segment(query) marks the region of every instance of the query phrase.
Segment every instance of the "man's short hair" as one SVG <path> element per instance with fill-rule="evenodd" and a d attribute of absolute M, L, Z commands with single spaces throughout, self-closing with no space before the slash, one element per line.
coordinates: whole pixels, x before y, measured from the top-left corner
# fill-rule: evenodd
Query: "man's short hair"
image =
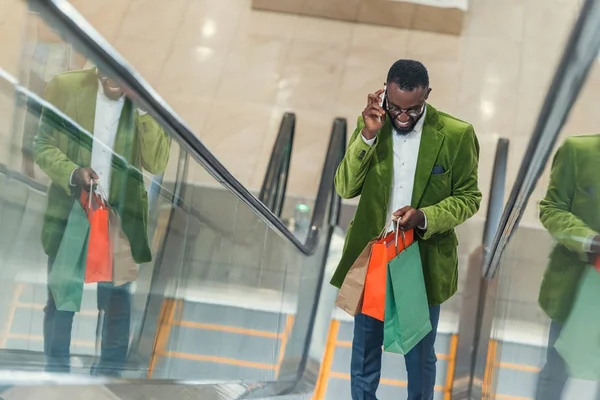
<path fill-rule="evenodd" d="M 395 62 L 391 67 L 388 73 L 387 80 L 388 85 L 391 83 L 396 83 L 401 90 L 411 91 L 419 87 L 425 88 L 429 88 L 429 78 L 427 69 L 421 62 L 413 60 L 402 59 Z"/>

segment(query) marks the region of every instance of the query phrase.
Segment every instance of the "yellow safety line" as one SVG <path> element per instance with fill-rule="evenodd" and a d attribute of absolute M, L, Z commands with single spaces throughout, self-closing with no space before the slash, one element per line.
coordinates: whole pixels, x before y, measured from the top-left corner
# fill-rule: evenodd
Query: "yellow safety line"
<path fill-rule="evenodd" d="M 521 371 L 535 373 L 540 372 L 541 368 L 533 366 L 527 365 L 523 365 L 514 363 L 501 362 L 495 364 L 501 368 Z"/>
<path fill-rule="evenodd" d="M 451 400 L 456 362 L 456 358 L 458 343 L 458 335 L 454 333 L 451 337 L 450 346 L 450 356 L 448 362 L 446 381 L 444 400 Z"/>
<path fill-rule="evenodd" d="M 156 335 L 148 371 L 147 376 L 148 378 L 152 378 L 152 376 L 158 363 L 159 358 L 165 353 L 167 349 L 175 313 L 176 304 L 176 300 L 170 299 L 164 299 L 159 316 L 159 324 Z"/>
<path fill-rule="evenodd" d="M 313 400 L 325 400 L 328 383 L 335 352 L 340 323 L 336 318 L 331 322 L 324 354 L 313 397 Z"/>
<path fill-rule="evenodd" d="M 513 396 L 509 395 L 495 394 L 494 398 L 497 400 L 534 400 L 531 398 L 527 397 L 523 397 Z"/>
<path fill-rule="evenodd" d="M 168 357 L 192 360 L 197 361 L 210 362 L 215 363 L 232 365 L 244 367 L 261 369 L 268 370 L 275 370 L 276 365 L 270 364 L 247 361 L 238 360 L 229 358 L 213 356 L 209 356 L 194 354 L 179 352 L 166 352 L 161 355 Z"/>
<path fill-rule="evenodd" d="M 45 306 L 44 304 L 26 303 L 17 303 L 16 306 L 18 308 L 30 309 L 39 310 L 43 310 Z M 96 317 L 98 316 L 98 312 L 97 311 L 89 310 L 83 310 L 76 313 L 76 314 L 84 316 Z"/>
<path fill-rule="evenodd" d="M 407 387 L 407 381 L 382 378 L 380 380 L 380 384 L 392 386 Z M 346 380 L 350 380 L 350 375 L 345 373 L 331 372 L 330 376 L 334 378 Z M 439 385 L 435 385 L 434 390 L 437 391 L 444 391 L 444 386 Z"/>
<path fill-rule="evenodd" d="M 497 364 L 497 349 L 498 341 L 491 339 L 488 345 L 488 351 L 486 360 L 486 364 L 483 382 L 482 393 L 482 398 L 486 400 L 490 399 L 490 394 L 493 399 L 492 387 L 495 371 L 495 367 Z"/>
<path fill-rule="evenodd" d="M 44 339 L 42 335 L 21 334 L 17 333 L 9 333 L 7 337 L 9 339 L 27 340 L 32 341 L 43 341 Z M 76 340 L 71 342 L 71 344 L 76 346 L 87 347 L 95 348 L 96 344 L 94 341 Z"/>
<path fill-rule="evenodd" d="M 337 343 L 336 341 L 336 346 L 341 347 L 347 348 L 351 348 L 352 346 L 352 342 L 350 341 L 338 341 Z M 447 354 L 436 354 L 436 356 L 438 359 L 439 360 L 449 360 L 450 358 L 451 357 Z"/>
<path fill-rule="evenodd" d="M 284 327 L 284 331 L 281 339 L 278 357 L 278 360 L 275 372 L 277 377 L 278 377 L 281 365 L 283 361 L 288 340 L 289 337 L 294 324 L 295 319 L 293 315 L 286 315 L 286 322 Z"/>
<path fill-rule="evenodd" d="M 232 326 L 228 326 L 216 324 L 211 324 L 194 322 L 190 321 L 176 321 L 173 325 L 189 328 L 205 330 L 216 331 L 240 334 L 244 335 L 268 338 L 279 339 L 283 337 L 281 333 L 241 328 Z"/>
<path fill-rule="evenodd" d="M 6 348 L 7 341 L 9 336 L 14 319 L 19 299 L 22 294 L 24 287 L 24 283 L 17 284 L 13 293 L 13 297 L 10 304 L 9 308 L 9 312 L 7 318 L 7 323 L 1 335 L 0 340 L 0 348 Z"/>

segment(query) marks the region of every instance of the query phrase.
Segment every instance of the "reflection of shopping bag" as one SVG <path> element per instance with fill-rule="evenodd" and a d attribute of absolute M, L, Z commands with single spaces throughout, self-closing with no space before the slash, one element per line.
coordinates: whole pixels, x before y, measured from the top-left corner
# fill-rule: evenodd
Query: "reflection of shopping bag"
<path fill-rule="evenodd" d="M 121 221 L 119 216 L 115 211 L 111 210 L 109 214 L 109 219 L 111 246 L 113 254 L 113 274 L 112 281 L 115 286 L 120 286 L 126 283 L 135 281 L 138 277 L 138 266 L 132 258 L 130 243 L 121 228 Z"/>
<path fill-rule="evenodd" d="M 387 273 L 387 283 L 384 326 L 384 350 L 405 355 L 428 334 L 432 328 L 430 321 L 429 308 L 418 243 L 413 243 L 400 253 L 388 264 Z"/>
<path fill-rule="evenodd" d="M 87 242 L 90 226 L 84 210 L 79 203 L 75 201 L 72 208 L 59 248 L 58 252 L 51 267 L 48 279 L 48 284 L 57 309 L 61 311 L 65 311 L 78 312 L 80 309 L 83 291 L 83 287 L 85 270 L 85 263 L 87 255 Z"/>
<path fill-rule="evenodd" d="M 363 314 L 370 316 L 381 321 L 384 321 L 387 272 L 387 263 L 393 259 L 397 254 L 403 250 L 405 245 L 410 246 L 413 242 L 414 234 L 412 230 L 405 233 L 405 242 L 398 241 L 397 231 L 390 233 L 373 244 L 366 278 L 362 310 Z"/>
<path fill-rule="evenodd" d="M 584 272 L 581 278 L 579 287 L 570 313 L 555 344 L 556 349 L 567 365 L 570 376 L 575 378 L 595 381 L 600 380 L 600 319 L 596 318 L 598 307 L 600 303 L 600 273 L 590 266 Z"/>
<path fill-rule="evenodd" d="M 99 194 L 91 192 L 82 192 L 81 201 L 86 210 L 90 226 L 86 264 L 85 277 L 85 283 L 104 282 L 112 282 L 113 260 L 109 230 L 109 217 L 110 211 L 106 203 Z"/>
<path fill-rule="evenodd" d="M 354 316 L 360 313 L 363 301 L 364 288 L 372 246 L 377 240 L 373 240 L 368 243 L 354 263 L 353 263 L 345 277 L 336 299 L 336 305 L 350 315 Z"/>

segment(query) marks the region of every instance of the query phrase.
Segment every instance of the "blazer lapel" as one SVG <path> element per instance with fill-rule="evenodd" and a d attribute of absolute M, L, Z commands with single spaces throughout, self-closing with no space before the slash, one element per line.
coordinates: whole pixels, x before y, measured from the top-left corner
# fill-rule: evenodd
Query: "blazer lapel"
<path fill-rule="evenodd" d="M 93 134 L 94 126 L 97 93 L 98 89 L 98 84 L 92 69 L 90 75 L 90 76 L 85 85 L 76 93 L 77 117 L 77 121 L 81 127 L 89 133 Z M 91 150 L 93 140 L 86 133 L 80 132 L 79 135 L 79 143 L 89 150 Z"/>
<path fill-rule="evenodd" d="M 135 116 L 132 103 L 129 99 L 126 99 L 123 106 L 113 148 L 114 151 L 111 164 L 111 189 L 110 202 L 114 204 L 123 204 L 124 199 L 122 197 L 126 193 L 125 186 L 132 183 L 127 180 L 129 164 L 134 164 L 135 150 L 134 139 L 135 141 Z"/>
<path fill-rule="evenodd" d="M 385 204 L 387 210 L 392 185 L 393 173 L 393 136 L 392 138 L 393 131 L 391 123 L 387 117 L 386 121 L 380 132 L 378 140 L 380 141 L 377 147 L 377 153 L 376 151 L 377 161 L 376 167 L 380 179 L 381 185 L 380 185 L 383 204 Z"/>
<path fill-rule="evenodd" d="M 76 96 L 77 100 L 77 120 L 80 125 L 89 132 L 93 133 L 95 115 L 97 92 L 98 88 L 97 83 L 92 81 L 90 84 L 84 86 L 78 91 Z"/>
<path fill-rule="evenodd" d="M 423 128 L 416 169 L 412 198 L 412 207 L 418 207 L 425 189 L 430 177 L 437 158 L 442 146 L 444 139 L 443 134 L 439 131 L 443 126 L 438 113 L 434 107 L 427 105 L 427 113 Z"/>

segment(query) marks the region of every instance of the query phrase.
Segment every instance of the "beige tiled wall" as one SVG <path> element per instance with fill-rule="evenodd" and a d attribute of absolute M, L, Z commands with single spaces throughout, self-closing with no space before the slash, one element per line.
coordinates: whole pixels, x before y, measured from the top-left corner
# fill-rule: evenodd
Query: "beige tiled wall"
<path fill-rule="evenodd" d="M 174 108 L 226 166 L 245 184 L 259 188 L 283 111 L 293 110 L 298 116 L 297 135 L 292 161 L 289 192 L 311 198 L 316 192 L 333 117 L 347 117 L 351 128 L 363 108 L 367 94 L 381 87 L 389 66 L 399 58 L 419 59 L 429 68 L 433 90 L 430 100 L 435 106 L 474 124 L 481 143 L 480 181 L 485 194 L 488 190 L 495 142 L 499 136 L 511 139 L 508 188 L 515 177 L 546 91 L 578 7 L 578 0 L 473 0 L 461 36 L 446 35 L 278 13 L 251 10 L 250 0 L 75 0 L 74 5 L 142 74 Z M 597 105 L 600 99 L 600 72 L 595 67 L 580 100 L 576 104 L 562 135 L 597 132 L 600 121 Z M 1 65 L 11 65 L 14 72 L 19 53 L 18 36 L 21 28 L 4 14 L 0 18 Z M 533 198 L 540 199 L 547 178 L 545 174 Z M 535 210 L 532 206 L 524 221 L 536 224 Z M 21 0 L 0 0 L 14 7 L 22 7 Z M 201 171 L 191 171 L 198 180 L 210 179 Z M 293 7 L 296 2 L 281 2 Z M 318 7 L 316 0 L 310 7 Z"/>
<path fill-rule="evenodd" d="M 273 0 L 252 0 L 252 8 L 259 10 L 274 11 L 320 17 L 338 20 L 373 24 L 398 28 L 413 29 L 446 34 L 460 34 L 463 24 L 466 12 L 457 8 L 442 8 L 419 4 L 412 0 L 401 1 L 397 0 L 296 0 L 289 1 Z"/>

